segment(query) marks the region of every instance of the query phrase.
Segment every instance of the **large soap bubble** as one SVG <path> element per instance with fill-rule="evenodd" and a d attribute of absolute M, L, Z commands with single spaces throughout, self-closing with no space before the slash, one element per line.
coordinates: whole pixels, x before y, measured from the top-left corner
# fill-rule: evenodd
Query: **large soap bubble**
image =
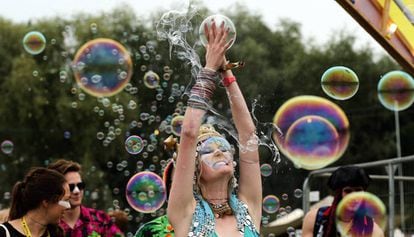
<path fill-rule="evenodd" d="M 26 51 L 27 52 L 33 55 L 36 55 L 42 53 L 46 46 L 46 39 L 42 33 L 37 31 L 31 31 L 26 34 L 23 39 L 23 46 Z"/>
<path fill-rule="evenodd" d="M 365 237 L 372 236 L 373 223 L 375 222 L 383 231 L 386 225 L 386 208 L 382 201 L 376 196 L 368 192 L 354 192 L 345 196 L 339 203 L 336 212 L 336 218 L 337 228 L 341 235 L 342 236 L 358 236 Z"/>
<path fill-rule="evenodd" d="M 406 109 L 412 105 L 414 101 L 414 80 L 408 73 L 401 71 L 391 71 L 384 75 L 380 80 L 378 84 L 378 97 L 382 105 L 388 109 L 394 111 L 401 111 Z"/>
<path fill-rule="evenodd" d="M 126 197 L 127 201 L 132 208 L 139 212 L 146 213 L 151 213 L 157 210 L 162 206 L 166 199 L 166 193 L 163 181 L 158 175 L 152 172 L 148 171 L 143 171 L 131 177 L 127 184 L 126 189 Z"/>
<path fill-rule="evenodd" d="M 229 48 L 233 45 L 236 38 L 236 30 L 234 25 L 232 21 L 227 17 L 223 15 L 217 14 L 209 16 L 208 17 L 204 19 L 200 26 L 199 31 L 200 40 L 204 47 L 205 46 L 206 46 L 208 42 L 204 31 L 204 27 L 207 23 L 208 28 L 211 29 L 211 25 L 214 19 L 214 21 L 216 25 L 216 27 L 220 27 L 223 21 L 224 23 L 224 29 L 229 29 L 228 35 L 226 39 L 226 42 L 230 42 L 230 40 L 233 40 L 229 47 Z"/>
<path fill-rule="evenodd" d="M 346 150 L 349 140 L 349 122 L 345 114 L 342 109 L 327 99 L 315 96 L 298 96 L 289 100 L 282 105 L 276 113 L 273 121 L 283 134 L 274 133 L 273 137 L 281 152 L 294 163 L 296 167 L 311 170 L 322 168 L 338 160 Z"/>
<path fill-rule="evenodd" d="M 79 86 L 86 92 L 97 97 L 103 97 L 115 95 L 121 91 L 128 83 L 132 75 L 132 61 L 129 53 L 126 48 L 116 41 L 104 38 L 99 38 L 85 43 L 76 53 L 73 63 L 73 69 L 75 78 Z"/>
<path fill-rule="evenodd" d="M 359 86 L 359 80 L 355 72 L 348 68 L 343 66 L 336 66 L 332 67 L 325 71 L 321 78 L 321 85 L 323 90 L 326 94 L 332 98 L 339 100 L 345 100 L 350 98 L 355 95 L 358 90 Z"/>
<path fill-rule="evenodd" d="M 326 163 L 330 163 L 335 160 L 338 154 L 339 142 L 339 136 L 334 126 L 326 119 L 320 116 L 309 115 L 298 119 L 290 126 L 285 136 L 285 144 L 287 156 L 296 164 L 301 166 L 305 166 L 309 169 L 325 166 Z"/>

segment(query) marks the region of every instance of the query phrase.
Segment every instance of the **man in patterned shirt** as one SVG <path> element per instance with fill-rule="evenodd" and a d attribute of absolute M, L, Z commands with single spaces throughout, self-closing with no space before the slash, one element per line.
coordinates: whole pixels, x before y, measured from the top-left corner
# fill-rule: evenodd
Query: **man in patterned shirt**
<path fill-rule="evenodd" d="M 71 209 L 65 211 L 64 215 L 59 224 L 64 229 L 66 237 L 85 237 L 89 236 L 94 237 L 101 237 L 124 236 L 121 230 L 114 224 L 109 216 L 105 212 L 91 208 L 86 207 L 81 205 L 84 193 L 85 184 L 82 180 L 80 172 L 81 168 L 80 164 L 75 162 L 61 159 L 47 166 L 49 168 L 57 171 L 64 175 L 69 185 L 71 193 L 70 198 Z"/>

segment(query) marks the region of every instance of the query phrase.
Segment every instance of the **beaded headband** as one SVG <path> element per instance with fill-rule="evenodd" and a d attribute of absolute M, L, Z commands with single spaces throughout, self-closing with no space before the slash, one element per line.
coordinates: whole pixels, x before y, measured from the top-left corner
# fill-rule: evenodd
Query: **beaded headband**
<path fill-rule="evenodd" d="M 197 136 L 198 145 L 209 138 L 214 137 L 220 137 L 224 138 L 221 134 L 216 131 L 213 125 L 209 124 L 204 124 L 200 126 L 199 133 L 198 138 Z M 165 150 L 173 152 L 173 162 L 175 162 L 177 158 L 177 155 L 179 150 L 179 146 L 178 139 L 176 138 L 172 135 L 171 135 L 166 139 L 164 141 L 164 148 Z"/>

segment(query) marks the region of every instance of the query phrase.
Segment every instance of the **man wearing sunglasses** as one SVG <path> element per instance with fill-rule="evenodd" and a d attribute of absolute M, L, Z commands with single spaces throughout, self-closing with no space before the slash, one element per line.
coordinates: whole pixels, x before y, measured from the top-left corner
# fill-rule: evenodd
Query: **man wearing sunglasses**
<path fill-rule="evenodd" d="M 95 236 L 107 237 L 118 236 L 124 236 L 121 230 L 114 224 L 109 216 L 105 212 L 91 208 L 86 207 L 82 205 L 82 201 L 86 184 L 82 181 L 81 172 L 81 167 L 79 163 L 62 159 L 60 159 L 48 166 L 49 169 L 52 169 L 57 171 L 64 175 L 69 185 L 70 195 L 70 202 L 71 208 L 65 212 L 60 222 L 60 226 L 64 229 L 66 237 Z"/>

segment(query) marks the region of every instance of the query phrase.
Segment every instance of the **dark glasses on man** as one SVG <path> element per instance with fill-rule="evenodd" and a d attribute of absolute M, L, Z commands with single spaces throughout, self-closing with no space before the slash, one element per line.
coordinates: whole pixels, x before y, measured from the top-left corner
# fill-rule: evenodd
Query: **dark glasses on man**
<path fill-rule="evenodd" d="M 76 186 L 79 190 L 83 190 L 85 187 L 85 183 L 83 182 L 79 182 L 81 183 L 75 183 L 69 184 L 70 193 L 71 192 L 73 192 Z"/>

